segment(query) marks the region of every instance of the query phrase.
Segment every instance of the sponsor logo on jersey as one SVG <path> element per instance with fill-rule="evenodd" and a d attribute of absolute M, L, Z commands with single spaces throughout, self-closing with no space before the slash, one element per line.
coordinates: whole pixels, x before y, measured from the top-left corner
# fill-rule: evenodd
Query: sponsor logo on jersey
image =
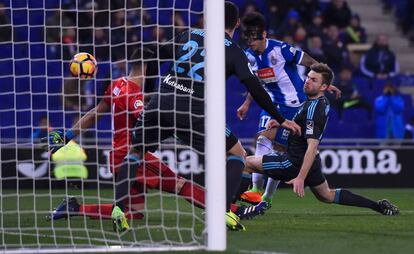
<path fill-rule="evenodd" d="M 161 83 L 166 84 L 168 85 L 176 88 L 177 89 L 187 93 L 192 94 L 194 93 L 194 90 L 187 87 L 177 82 L 171 75 L 172 74 L 168 74 Z"/>
<path fill-rule="evenodd" d="M 307 120 L 306 123 L 306 134 L 309 135 L 313 135 L 314 129 L 314 121 L 310 120 Z"/>
<path fill-rule="evenodd" d="M 260 79 L 261 80 L 265 83 L 271 83 L 276 82 L 276 75 L 274 71 L 274 69 L 269 67 L 270 68 L 265 68 L 257 70 L 257 75 Z"/>

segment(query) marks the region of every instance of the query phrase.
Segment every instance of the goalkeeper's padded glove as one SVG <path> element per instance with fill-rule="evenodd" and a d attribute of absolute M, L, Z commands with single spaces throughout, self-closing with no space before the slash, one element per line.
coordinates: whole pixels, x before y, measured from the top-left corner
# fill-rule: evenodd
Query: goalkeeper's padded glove
<path fill-rule="evenodd" d="M 61 131 L 54 131 L 50 132 L 48 136 L 41 139 L 42 143 L 48 143 L 44 146 L 47 148 L 47 146 L 50 150 L 52 154 L 54 153 L 69 142 L 75 135 L 72 130 L 70 130 L 64 133 Z"/>

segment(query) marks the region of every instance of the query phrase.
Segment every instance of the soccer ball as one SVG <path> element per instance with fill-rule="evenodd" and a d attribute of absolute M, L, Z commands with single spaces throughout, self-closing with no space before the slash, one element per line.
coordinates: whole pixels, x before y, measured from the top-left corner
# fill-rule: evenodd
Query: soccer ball
<path fill-rule="evenodd" d="M 96 74 L 97 70 L 97 62 L 95 58 L 90 54 L 88 53 L 83 52 L 76 54 L 72 59 L 70 63 L 70 71 L 72 75 L 73 76 L 78 77 L 84 79 L 94 78 Z"/>

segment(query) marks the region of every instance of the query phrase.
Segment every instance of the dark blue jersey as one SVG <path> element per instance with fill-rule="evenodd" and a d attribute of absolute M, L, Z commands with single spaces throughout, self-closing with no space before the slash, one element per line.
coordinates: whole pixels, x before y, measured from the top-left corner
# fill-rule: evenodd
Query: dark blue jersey
<path fill-rule="evenodd" d="M 188 94 L 200 98 L 204 98 L 204 84 L 205 86 L 204 68 L 205 64 L 204 59 L 206 51 L 204 47 L 204 30 L 192 30 L 183 33 L 176 37 L 174 42 L 175 46 L 173 56 L 175 60 L 166 76 L 162 78 L 161 88 L 163 92 L 175 92 L 179 94 Z M 242 81 L 248 78 L 254 78 L 254 75 L 250 69 L 248 61 L 241 48 L 226 34 L 224 43 L 226 56 L 226 78 L 232 75 L 235 75 Z"/>
<path fill-rule="evenodd" d="M 301 127 L 301 136 L 294 135 L 290 135 L 288 141 L 288 156 L 290 161 L 294 164 L 300 167 L 302 165 L 305 154 L 308 146 L 307 141 L 308 138 L 316 139 L 321 140 L 328 120 L 328 115 L 330 107 L 328 99 L 324 96 L 315 99 L 307 100 L 299 111 L 298 111 L 293 120 Z"/>

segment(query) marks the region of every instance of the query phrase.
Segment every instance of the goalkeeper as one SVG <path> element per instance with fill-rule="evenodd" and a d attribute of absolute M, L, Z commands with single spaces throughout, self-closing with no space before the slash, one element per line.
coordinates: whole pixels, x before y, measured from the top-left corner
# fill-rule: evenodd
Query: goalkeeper
<path fill-rule="evenodd" d="M 149 49 L 143 48 L 137 48 L 131 56 L 131 70 L 128 77 L 123 77 L 116 80 L 110 84 L 105 92 L 104 97 L 98 104 L 78 121 L 72 128 L 64 134 L 60 131 L 54 131 L 42 140 L 47 140 L 53 153 L 79 134 L 81 129 L 86 129 L 93 125 L 104 113 L 108 112 L 112 109 L 112 117 L 114 131 L 113 142 L 113 148 L 110 154 L 110 160 L 111 170 L 117 178 L 120 165 L 127 154 L 131 140 L 131 133 L 129 130 L 133 127 L 136 120 L 140 116 L 143 109 L 143 96 L 141 91 L 144 79 L 144 74 L 147 67 L 147 62 L 142 62 L 142 58 L 148 58 L 152 53 Z M 142 213 L 138 212 L 144 208 L 144 187 L 159 189 L 171 193 L 176 193 L 195 205 L 204 209 L 204 202 L 205 196 L 203 188 L 177 175 L 167 166 L 151 153 L 147 152 L 144 157 L 145 163 L 134 169 L 136 178 L 132 183 L 128 196 L 130 207 L 125 207 L 126 217 L 131 218 L 139 219 L 143 217 Z M 86 215 L 95 218 L 111 218 L 113 204 L 89 204 L 79 205 L 75 197 L 69 197 L 62 202 L 48 217 L 54 220 L 75 215 Z M 144 55 L 141 57 L 141 50 Z"/>
<path fill-rule="evenodd" d="M 174 38 L 174 43 L 168 42 L 160 48 L 158 58 L 162 60 L 167 59 L 175 59 L 169 72 L 161 79 L 160 92 L 153 97 L 146 108 L 142 119 L 137 122 L 137 127 L 133 136 L 133 149 L 126 158 L 119 171 L 119 176 L 126 178 L 133 176 L 134 168 L 142 163 L 142 157 L 145 152 L 156 150 L 159 142 L 169 137 L 178 137 L 181 142 L 192 146 L 199 154 L 204 154 L 204 74 L 204 30 L 188 30 Z M 241 48 L 232 39 L 235 29 L 239 26 L 238 8 L 232 2 L 225 2 L 225 28 L 226 78 L 234 74 L 241 80 L 258 104 L 263 108 L 284 127 L 295 133 L 300 133 L 300 128 L 296 123 L 284 119 L 276 110 L 270 98 L 250 68 L 246 56 Z M 246 153 L 237 138 L 227 128 L 226 133 L 226 149 L 229 154 L 227 161 L 226 181 L 227 207 L 227 225 L 231 230 L 245 229 L 238 221 L 238 217 L 230 212 L 230 205 L 234 195 L 239 186 L 244 165 Z M 125 182 L 118 185 L 116 191 L 116 205 L 113 210 L 124 210 L 125 197 L 128 192 L 129 185 Z M 116 227 L 123 231 L 121 222 L 125 220 L 119 212 L 120 217 L 113 217 Z"/>

